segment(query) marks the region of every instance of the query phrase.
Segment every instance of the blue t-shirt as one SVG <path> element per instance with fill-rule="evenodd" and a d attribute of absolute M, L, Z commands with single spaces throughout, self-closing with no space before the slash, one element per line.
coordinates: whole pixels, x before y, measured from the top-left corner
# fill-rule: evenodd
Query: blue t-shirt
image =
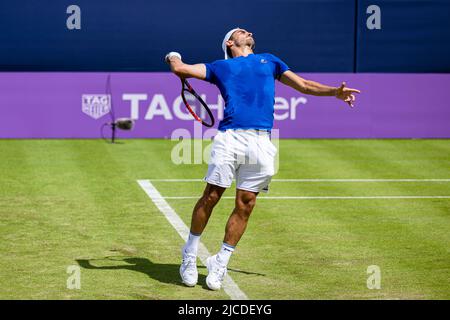
<path fill-rule="evenodd" d="M 225 60 L 218 60 L 214 62 L 206 64 L 206 81 L 217 85 L 225 102 L 224 118 L 220 123 L 218 129 L 222 131 L 229 129 L 262 129 L 271 130 L 273 126 L 273 120 L 275 93 L 275 79 L 279 79 L 282 74 L 290 68 L 285 63 L 272 54 L 265 53 L 263 54 L 251 54 L 246 57 L 241 56 L 236 58 Z"/>

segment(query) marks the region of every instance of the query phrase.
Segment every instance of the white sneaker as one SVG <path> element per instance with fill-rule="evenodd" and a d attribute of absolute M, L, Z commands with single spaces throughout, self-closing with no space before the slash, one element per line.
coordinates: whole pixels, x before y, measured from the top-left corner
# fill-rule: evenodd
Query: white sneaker
<path fill-rule="evenodd" d="M 206 283 L 209 289 L 214 290 L 220 290 L 222 283 L 227 272 L 227 267 L 219 264 L 216 258 L 216 255 L 210 257 L 206 259 L 206 264 L 208 271 L 208 275 L 206 279 Z"/>
<path fill-rule="evenodd" d="M 180 275 L 183 283 L 187 286 L 192 287 L 196 285 L 198 280 L 198 274 L 196 262 L 197 258 L 195 254 L 189 254 L 183 251 L 182 258 L 182 262 L 180 268 Z"/>

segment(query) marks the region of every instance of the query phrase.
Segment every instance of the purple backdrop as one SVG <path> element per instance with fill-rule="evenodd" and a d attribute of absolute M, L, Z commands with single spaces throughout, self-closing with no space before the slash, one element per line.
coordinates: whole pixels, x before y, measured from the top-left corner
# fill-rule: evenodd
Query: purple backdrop
<path fill-rule="evenodd" d="M 170 138 L 175 129 L 182 128 L 194 132 L 194 122 L 186 112 L 180 99 L 180 81 L 171 73 L 111 73 L 111 92 L 107 90 L 108 73 L 0 73 L 0 105 L 1 115 L 0 138 L 99 138 L 101 125 L 111 120 L 107 113 L 110 103 L 106 94 L 111 93 L 111 99 L 117 117 L 132 117 L 136 119 L 135 129 L 129 132 L 118 131 L 119 138 Z M 336 86 L 345 80 L 347 85 L 361 90 L 355 109 L 351 109 L 335 98 L 306 96 L 277 82 L 276 95 L 275 128 L 279 128 L 280 138 L 450 138 L 450 74 L 300 74 L 305 78 Z M 214 109 L 223 106 L 216 87 L 205 82 L 192 80 L 192 84 Z"/>

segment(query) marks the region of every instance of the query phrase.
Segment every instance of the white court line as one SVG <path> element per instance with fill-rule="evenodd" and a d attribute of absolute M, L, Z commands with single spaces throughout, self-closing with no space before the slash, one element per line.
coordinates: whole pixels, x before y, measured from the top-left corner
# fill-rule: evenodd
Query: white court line
<path fill-rule="evenodd" d="M 175 229 L 182 238 L 183 240 L 187 241 L 190 230 L 164 198 L 149 180 L 138 180 L 137 182 L 150 198 L 156 206 L 164 215 L 169 222 Z M 248 300 L 248 298 L 244 292 L 240 290 L 237 284 L 233 281 L 231 277 L 227 274 L 223 282 L 223 286 L 224 290 L 229 297 L 234 300 Z M 206 265 L 206 259 L 211 255 L 203 244 L 204 243 L 199 243 L 199 257 L 203 264 Z"/>
<path fill-rule="evenodd" d="M 257 200 L 268 199 L 290 199 L 294 200 L 327 199 L 450 199 L 450 196 L 259 196 Z M 165 199 L 173 200 L 182 199 L 199 199 L 200 196 L 166 196 Z M 220 199 L 235 199 L 235 197 L 228 196 L 224 196 Z"/>
<path fill-rule="evenodd" d="M 300 200 L 329 199 L 449 199 L 450 196 L 262 196 L 264 195 L 258 197 L 258 199 L 285 199 Z M 272 182 L 450 182 L 450 179 L 272 179 Z M 204 182 L 204 179 L 151 179 L 151 181 L 158 182 Z M 166 196 L 165 199 L 170 199 L 174 200 L 181 199 L 198 199 L 200 196 Z M 223 196 L 222 199 L 235 199 L 235 197 L 229 196 Z"/>
<path fill-rule="evenodd" d="M 279 182 L 450 182 L 450 179 L 272 179 L 272 181 Z"/>
<path fill-rule="evenodd" d="M 271 182 L 450 182 L 450 179 L 272 179 Z M 150 179 L 151 181 L 158 182 L 204 182 L 204 179 Z"/>

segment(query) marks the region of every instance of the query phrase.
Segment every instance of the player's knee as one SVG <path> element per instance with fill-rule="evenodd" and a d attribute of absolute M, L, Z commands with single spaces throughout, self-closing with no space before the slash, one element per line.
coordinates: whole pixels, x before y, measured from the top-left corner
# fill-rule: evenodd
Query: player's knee
<path fill-rule="evenodd" d="M 221 195 L 217 192 L 213 191 L 212 192 L 208 192 L 203 195 L 203 199 L 204 203 L 208 206 L 213 207 L 217 204 L 220 199 Z"/>
<path fill-rule="evenodd" d="M 202 199 L 203 204 L 207 206 L 212 208 L 217 204 L 221 197 L 225 189 L 221 187 L 215 186 L 208 184 L 204 191 L 203 195 L 201 201 Z"/>
<path fill-rule="evenodd" d="M 253 210 L 254 207 L 256 203 L 256 197 L 254 198 L 250 198 L 238 199 L 236 202 L 236 208 L 240 215 L 244 218 L 248 219 L 248 218 Z"/>

